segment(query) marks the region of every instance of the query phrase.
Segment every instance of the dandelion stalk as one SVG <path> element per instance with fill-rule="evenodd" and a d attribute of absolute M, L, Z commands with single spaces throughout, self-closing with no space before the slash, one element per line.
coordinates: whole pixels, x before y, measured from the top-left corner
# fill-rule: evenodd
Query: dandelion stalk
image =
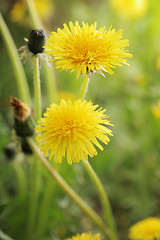
<path fill-rule="evenodd" d="M 0 31 L 6 45 L 11 61 L 13 67 L 14 73 L 16 77 L 17 85 L 19 94 L 19 98 L 24 102 L 30 105 L 31 101 L 30 99 L 31 99 L 30 95 L 27 81 L 26 76 L 24 71 L 23 66 L 19 58 L 19 56 L 14 42 L 5 22 L 0 12 Z"/>
<path fill-rule="evenodd" d="M 93 209 L 91 209 L 89 205 L 73 190 L 64 180 L 58 173 L 58 172 L 53 169 L 47 160 L 41 153 L 39 149 L 34 142 L 33 139 L 29 138 L 28 140 L 32 149 L 39 159 L 43 165 L 47 170 L 60 187 L 73 201 L 74 202 L 88 215 L 97 226 L 101 228 L 107 238 L 110 238 L 110 232 L 109 232 L 101 218 L 99 217 Z"/>
<path fill-rule="evenodd" d="M 42 114 L 42 108 L 41 93 L 40 75 L 39 68 L 39 59 L 36 55 L 35 59 L 34 68 L 34 89 L 35 105 L 35 113 L 36 121 L 37 121 L 41 118 Z"/>
<path fill-rule="evenodd" d="M 108 197 L 100 180 L 93 169 L 88 161 L 84 160 L 83 163 L 84 166 L 88 173 L 90 177 L 94 183 L 98 191 L 101 204 L 103 208 L 103 213 L 105 221 L 108 225 L 111 231 L 112 231 L 112 235 L 111 239 L 115 240 L 117 239 L 115 225 L 113 216 L 111 208 Z"/>
<path fill-rule="evenodd" d="M 117 235 L 113 215 L 109 201 L 107 194 L 99 178 L 93 169 L 88 161 L 84 160 L 83 163 L 83 164 L 89 175 L 94 184 L 98 191 L 99 197 L 103 210 L 104 219 L 107 224 L 112 232 L 111 237 L 112 240 L 116 240 L 117 239 Z M 80 96 L 83 100 L 84 99 L 87 91 L 89 80 L 89 79 L 86 74 L 83 82 L 82 87 L 80 91 Z"/>
<path fill-rule="evenodd" d="M 37 186 L 39 179 L 38 167 L 38 163 L 37 159 L 34 159 L 34 162 L 32 168 L 33 168 L 31 176 L 32 180 L 30 198 L 29 219 L 28 228 L 28 239 L 30 239 L 31 238 L 34 225 L 35 221 L 37 204 L 38 194 Z M 41 97 L 40 75 L 39 68 L 39 59 L 36 55 L 35 57 L 34 68 L 34 88 L 35 106 L 35 113 L 36 123 L 40 119 L 42 114 Z"/>
<path fill-rule="evenodd" d="M 87 75 L 86 73 L 82 84 L 82 85 L 79 96 L 79 98 L 84 99 L 88 88 L 90 78 L 87 77 Z"/>

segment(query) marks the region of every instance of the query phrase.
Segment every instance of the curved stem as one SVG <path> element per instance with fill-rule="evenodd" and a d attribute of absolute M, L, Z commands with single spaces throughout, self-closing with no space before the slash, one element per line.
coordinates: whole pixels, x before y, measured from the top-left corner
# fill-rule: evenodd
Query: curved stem
<path fill-rule="evenodd" d="M 0 31 L 3 38 L 8 51 L 9 57 L 10 55 L 11 62 L 13 66 L 13 70 L 16 77 L 17 85 L 20 98 L 20 100 L 28 104 L 29 106 L 31 103 L 31 99 L 29 91 L 29 89 L 26 77 L 23 66 L 20 60 L 20 58 L 18 54 L 17 49 L 10 33 L 0 12 Z"/>
<path fill-rule="evenodd" d="M 104 233 L 106 237 L 110 238 L 110 233 L 102 220 L 93 209 L 91 209 L 89 205 L 70 187 L 65 181 L 51 166 L 45 157 L 43 157 L 43 156 L 38 148 L 34 142 L 33 139 L 29 138 L 28 141 L 32 149 L 39 159 L 43 165 L 60 187 L 73 201 L 74 202 L 88 215 L 97 226 L 101 228 Z"/>
<path fill-rule="evenodd" d="M 88 173 L 90 177 L 94 183 L 98 191 L 101 204 L 103 208 L 103 213 L 105 221 L 108 225 L 112 232 L 111 239 L 115 240 L 117 239 L 117 235 L 115 225 L 113 216 L 111 208 L 108 197 L 100 180 L 93 169 L 88 161 L 84 160 L 85 161 L 82 161 L 84 166 Z"/>
<path fill-rule="evenodd" d="M 35 57 L 34 70 L 34 89 L 35 105 L 35 112 L 36 122 L 41 118 L 42 114 L 42 110 L 41 95 L 41 88 L 40 79 L 39 64 L 39 59 L 36 55 Z"/>
<path fill-rule="evenodd" d="M 79 96 L 80 99 L 81 97 L 82 101 L 85 97 L 87 91 L 90 78 L 88 77 L 87 77 L 86 73 L 81 87 L 81 88 Z"/>

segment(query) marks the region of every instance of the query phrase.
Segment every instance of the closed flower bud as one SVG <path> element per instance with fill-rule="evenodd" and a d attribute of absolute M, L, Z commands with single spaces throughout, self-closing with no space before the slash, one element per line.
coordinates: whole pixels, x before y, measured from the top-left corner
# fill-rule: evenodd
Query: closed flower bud
<path fill-rule="evenodd" d="M 12 160 L 15 156 L 16 152 L 16 144 L 12 142 L 9 143 L 4 147 L 4 151 L 6 156 L 8 160 Z"/>
<path fill-rule="evenodd" d="M 35 127 L 34 121 L 31 115 L 31 108 L 24 103 L 21 102 L 21 101 L 14 97 L 11 97 L 10 104 L 11 104 L 13 108 L 14 118 L 14 126 L 17 136 L 21 137 L 25 137 L 32 136 L 34 133 L 34 125 Z"/>
<path fill-rule="evenodd" d="M 33 154 L 33 153 L 32 149 L 31 149 L 29 144 L 26 138 L 23 138 L 21 144 L 21 148 L 24 154 L 28 154 L 29 155 Z"/>
<path fill-rule="evenodd" d="M 43 46 L 45 45 L 46 37 L 45 31 L 41 29 L 36 29 L 38 30 L 33 30 L 31 31 L 28 43 L 28 48 L 30 51 L 31 52 L 34 54 L 42 53 L 44 50 Z"/>

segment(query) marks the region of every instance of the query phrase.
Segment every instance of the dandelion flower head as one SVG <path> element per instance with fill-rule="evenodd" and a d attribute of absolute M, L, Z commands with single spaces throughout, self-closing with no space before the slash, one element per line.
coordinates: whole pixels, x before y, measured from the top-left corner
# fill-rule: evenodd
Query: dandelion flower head
<path fill-rule="evenodd" d="M 35 128 L 36 132 L 41 132 L 41 134 L 37 137 L 37 141 L 40 141 L 41 152 L 43 152 L 45 156 L 49 150 L 50 151 L 49 158 L 50 161 L 53 155 L 56 163 L 62 163 L 62 158 L 66 156 L 68 163 L 72 165 L 72 162 L 78 162 L 81 160 L 88 160 L 88 156 L 92 157 L 98 154 L 97 153 L 95 146 L 102 150 L 103 148 L 98 141 L 99 140 L 106 144 L 110 141 L 108 135 L 112 136 L 112 131 L 106 127 L 109 125 L 113 125 L 108 121 L 108 117 L 105 113 L 106 109 L 98 108 L 98 105 L 93 105 L 91 101 L 88 102 L 80 100 L 70 101 L 61 100 L 60 104 L 51 104 L 49 108 L 47 108 L 46 112 L 39 122 L 40 125 Z"/>
<path fill-rule="evenodd" d="M 151 217 L 137 223 L 130 228 L 129 234 L 129 238 L 132 240 L 159 240 L 160 238 L 160 219 L 155 217 Z"/>
<path fill-rule="evenodd" d="M 108 31 L 103 27 L 98 30 L 96 29 L 97 25 L 96 22 L 90 26 L 86 23 L 82 22 L 82 28 L 79 24 L 77 20 L 74 26 L 73 22 L 69 22 L 69 27 L 65 24 L 63 25 L 63 29 L 58 28 L 56 32 L 52 32 L 50 38 L 47 39 L 48 44 L 45 45 L 46 50 L 44 51 L 47 53 L 53 55 L 52 61 L 55 61 L 56 67 L 61 70 L 71 70 L 71 72 L 77 69 L 77 78 L 82 74 L 90 73 L 94 73 L 98 72 L 103 75 L 101 69 L 113 75 L 113 72 L 111 68 L 115 68 L 117 66 L 121 66 L 121 62 L 127 64 L 126 58 L 132 57 L 125 48 L 128 44 L 128 40 L 122 40 L 122 30 L 117 31 L 110 27 Z"/>
<path fill-rule="evenodd" d="M 65 239 L 68 240 L 100 240 L 100 234 L 97 234 L 93 236 L 92 237 L 91 233 L 84 233 L 80 234 L 82 235 L 78 234 L 75 236 L 74 236 L 71 238 Z"/>
<path fill-rule="evenodd" d="M 145 15 L 145 14 L 147 10 L 147 1 L 149 0 L 110 0 L 111 5 L 112 9 L 116 11 L 119 16 L 125 19 L 134 19 L 139 18 Z"/>

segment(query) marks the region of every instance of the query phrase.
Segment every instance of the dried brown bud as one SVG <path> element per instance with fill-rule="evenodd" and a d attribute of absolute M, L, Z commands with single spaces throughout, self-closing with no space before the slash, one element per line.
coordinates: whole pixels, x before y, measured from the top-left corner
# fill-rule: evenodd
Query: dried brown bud
<path fill-rule="evenodd" d="M 34 127 L 35 125 L 33 120 L 31 116 L 31 108 L 27 105 L 16 98 L 15 97 L 11 97 L 10 103 L 13 107 L 14 119 L 15 121 L 14 126 L 17 136 L 23 137 L 32 136 L 34 132 Z"/>
<path fill-rule="evenodd" d="M 14 97 L 11 97 L 11 100 L 9 102 L 13 107 L 14 113 L 14 117 L 18 120 L 22 122 L 24 122 L 31 114 L 31 108 L 27 105 L 26 104 L 21 102 L 21 101 Z"/>

